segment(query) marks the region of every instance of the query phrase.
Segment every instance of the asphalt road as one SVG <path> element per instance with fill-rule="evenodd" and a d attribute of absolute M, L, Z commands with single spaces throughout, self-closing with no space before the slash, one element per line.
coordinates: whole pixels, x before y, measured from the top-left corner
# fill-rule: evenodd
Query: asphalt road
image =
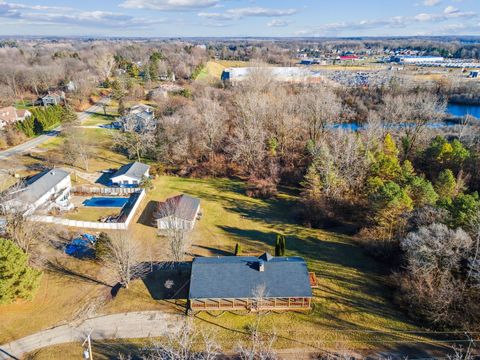
<path fill-rule="evenodd" d="M 46 347 L 63 343 L 80 342 L 84 341 L 89 332 L 93 340 L 140 338 L 161 337 L 172 331 L 182 324 L 181 319 L 181 315 L 177 315 L 154 311 L 146 311 L 144 312 L 134 312 L 102 316 L 88 319 L 78 324 L 73 324 L 63 325 L 39 332 L 34 334 L 0 346 L 0 360 L 4 360 L 20 359 L 27 353 Z M 79 354 L 80 359 L 83 354 Z"/>
<path fill-rule="evenodd" d="M 60 126 L 50 131 L 26 142 L 11 148 L 0 152 L 0 160 L 4 160 L 10 157 L 24 153 L 29 151 L 42 144 L 48 140 L 59 135 L 61 130 L 61 126 Z M 110 99 L 107 97 L 103 97 L 98 103 L 94 105 L 82 112 L 77 114 L 81 123 L 90 116 L 95 113 L 100 113 L 103 111 L 102 104 L 107 103 Z"/>

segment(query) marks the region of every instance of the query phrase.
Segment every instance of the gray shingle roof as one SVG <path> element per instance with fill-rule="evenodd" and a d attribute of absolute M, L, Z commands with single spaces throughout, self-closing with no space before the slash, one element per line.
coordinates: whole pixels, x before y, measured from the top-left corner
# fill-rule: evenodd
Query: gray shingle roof
<path fill-rule="evenodd" d="M 193 221 L 197 215 L 200 205 L 200 199 L 187 195 L 183 194 L 167 199 L 165 203 L 159 203 L 157 211 L 157 218 L 161 218 L 172 215 L 179 219 L 181 219 L 189 221 Z M 166 212 L 172 212 L 171 214 Z"/>
<path fill-rule="evenodd" d="M 124 175 L 140 181 L 149 169 L 150 168 L 148 165 L 138 162 L 134 162 L 122 166 L 119 170 L 112 175 L 111 178 L 112 179 L 116 177 Z"/>
<path fill-rule="evenodd" d="M 274 298 L 285 297 L 312 297 L 312 292 L 306 263 L 301 257 L 272 257 L 267 261 L 263 260 L 264 272 L 259 271 L 258 265 L 260 258 L 250 257 L 228 256 L 230 257 L 215 257 L 195 258 L 192 264 L 189 299 L 251 298 L 254 291 L 258 286 L 265 285 L 266 289 L 266 297 Z"/>
<path fill-rule="evenodd" d="M 38 174 L 28 180 L 27 180 L 25 189 L 21 192 L 20 199 L 25 202 L 33 203 L 38 200 L 55 186 L 68 176 L 69 176 L 69 172 L 59 169 L 51 169 Z"/>

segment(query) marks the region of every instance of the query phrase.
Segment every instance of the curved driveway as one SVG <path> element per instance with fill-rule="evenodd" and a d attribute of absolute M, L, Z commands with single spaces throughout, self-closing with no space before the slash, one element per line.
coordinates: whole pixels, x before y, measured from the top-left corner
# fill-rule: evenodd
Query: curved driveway
<path fill-rule="evenodd" d="M 0 359 L 19 359 L 26 354 L 41 348 L 64 343 L 79 342 L 83 342 L 87 334 L 92 331 L 91 336 L 93 340 L 159 337 L 181 325 L 181 315 L 170 314 L 157 311 L 145 311 L 143 312 L 134 312 L 101 316 L 88 319 L 78 324 L 73 323 L 56 327 L 36 333 L 0 346 Z"/>

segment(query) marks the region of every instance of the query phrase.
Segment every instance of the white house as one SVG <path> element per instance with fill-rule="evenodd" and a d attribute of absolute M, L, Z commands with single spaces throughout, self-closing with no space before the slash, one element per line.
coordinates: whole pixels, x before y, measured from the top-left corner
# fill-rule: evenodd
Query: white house
<path fill-rule="evenodd" d="M 110 177 L 110 181 L 113 186 L 128 187 L 138 187 L 144 178 L 149 177 L 149 166 L 145 164 L 138 162 L 134 162 L 122 166 L 121 168 Z"/>
<path fill-rule="evenodd" d="M 12 106 L 8 106 L 10 107 L 5 107 L 0 109 L 0 129 L 4 128 L 6 126 L 14 124 L 17 122 L 25 120 L 28 117 L 32 115 L 30 111 L 21 109 L 17 109 Z"/>
<path fill-rule="evenodd" d="M 47 210 L 54 208 L 62 210 L 69 210 L 74 206 L 70 203 L 71 181 L 70 174 L 64 170 L 58 169 L 51 169 L 38 174 L 27 180 L 24 187 L 11 194 L 11 199 L 5 204 L 6 212 L 10 208 L 14 208 L 21 209 L 26 215 L 30 215 L 36 210 L 40 208 Z"/>
<path fill-rule="evenodd" d="M 154 130 L 156 127 L 154 108 L 150 106 L 143 104 L 138 104 L 129 109 L 129 113 L 121 118 L 122 126 L 124 131 L 133 132 L 131 131 L 140 132 L 146 130 Z"/>
<path fill-rule="evenodd" d="M 200 213 L 200 199 L 183 194 L 167 199 L 164 203 L 159 203 L 154 213 L 154 218 L 157 226 L 160 232 L 164 230 L 173 229 L 171 228 L 186 230 L 192 230 Z"/>

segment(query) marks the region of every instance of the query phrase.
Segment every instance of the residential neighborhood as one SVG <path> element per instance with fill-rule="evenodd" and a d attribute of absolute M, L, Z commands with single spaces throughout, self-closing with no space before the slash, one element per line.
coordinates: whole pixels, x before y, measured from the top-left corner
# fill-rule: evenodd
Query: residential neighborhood
<path fill-rule="evenodd" d="M 89 2 L 20 0 L 0 3 L 0 134 L 0 359 L 272 360 L 419 359 L 474 360 L 480 356 L 480 34 L 480 9 L 476 2 L 447 0 L 392 3 L 340 1 L 334 4 L 308 1 L 132 0 Z"/>

